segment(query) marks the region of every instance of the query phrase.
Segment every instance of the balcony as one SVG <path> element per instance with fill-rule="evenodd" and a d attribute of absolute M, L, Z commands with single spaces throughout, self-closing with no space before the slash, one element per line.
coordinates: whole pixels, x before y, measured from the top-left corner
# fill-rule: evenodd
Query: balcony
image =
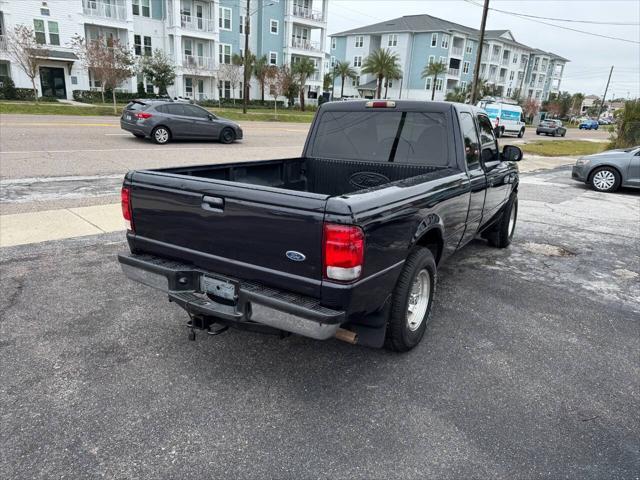
<path fill-rule="evenodd" d="M 461 47 L 457 47 L 453 46 L 451 50 L 451 54 L 455 56 L 463 56 L 463 48 Z"/>
<path fill-rule="evenodd" d="M 320 22 L 324 21 L 323 11 L 314 10 L 298 5 L 293 4 L 293 16 L 305 19 Z"/>
<path fill-rule="evenodd" d="M 314 41 L 296 39 L 292 39 L 291 43 L 291 47 L 302 50 L 313 52 L 321 52 L 321 47 L 320 42 Z"/>
<path fill-rule="evenodd" d="M 215 23 L 213 19 L 206 18 L 200 17 L 196 17 L 188 15 L 181 15 L 181 28 L 192 31 L 206 32 L 213 33 L 215 30 Z"/>
<path fill-rule="evenodd" d="M 458 77 L 460 73 L 460 69 L 458 68 L 449 68 L 448 70 L 448 74 L 452 76 Z"/>
<path fill-rule="evenodd" d="M 215 69 L 215 65 L 214 58 L 210 57 L 188 55 L 184 54 L 183 57 L 183 68 L 195 70 L 206 70 L 210 71 Z"/>
<path fill-rule="evenodd" d="M 125 4 L 121 3 L 108 3 L 97 0 L 85 0 L 83 3 L 83 11 L 84 15 L 94 17 L 109 19 L 119 21 L 126 21 L 127 17 Z"/>

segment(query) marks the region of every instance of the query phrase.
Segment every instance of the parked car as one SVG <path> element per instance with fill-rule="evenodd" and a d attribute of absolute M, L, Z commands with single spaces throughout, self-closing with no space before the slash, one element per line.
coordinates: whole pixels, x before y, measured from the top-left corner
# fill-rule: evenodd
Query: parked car
<path fill-rule="evenodd" d="M 614 192 L 620 187 L 640 188 L 640 145 L 631 148 L 611 150 L 596 154 L 580 157 L 572 169 L 572 179 L 587 183 L 595 190 L 605 192 Z"/>
<path fill-rule="evenodd" d="M 243 138 L 243 132 L 239 125 L 232 121 L 217 116 L 201 107 L 183 101 L 163 100 L 133 100 L 124 109 L 121 118 L 121 128 L 139 138 L 149 138 L 157 144 L 167 144 L 170 140 L 181 139 L 195 139 L 216 140 L 228 144 Z"/>
<path fill-rule="evenodd" d="M 442 102 L 394 101 L 325 102 L 317 111 L 301 157 L 272 160 L 134 171 L 127 173 L 122 190 L 123 215 L 129 223 L 127 235 L 130 252 L 118 255 L 125 274 L 130 278 L 168 293 L 169 299 L 189 312 L 190 339 L 195 339 L 195 329 L 220 331 L 228 326 L 277 333 L 290 332 L 317 339 L 338 338 L 349 342 L 406 352 L 421 341 L 431 312 L 439 264 L 447 257 L 478 236 L 486 238 L 493 247 L 506 248 L 511 243 L 517 221 L 519 176 L 516 162 L 523 157 L 520 148 L 507 145 L 500 153 L 489 116 L 474 106 Z"/>
<path fill-rule="evenodd" d="M 515 135 L 519 138 L 523 138 L 525 131 L 525 124 L 523 111 L 520 105 L 497 102 L 489 102 L 481 101 L 478 105 L 486 111 L 493 124 L 496 137 L 500 137 L 505 134 Z"/>
<path fill-rule="evenodd" d="M 578 127 L 580 129 L 584 129 L 589 130 L 593 129 L 598 130 L 599 127 L 598 120 L 589 119 L 581 122 Z"/>
<path fill-rule="evenodd" d="M 564 137 L 566 133 L 566 129 L 560 120 L 542 120 L 536 129 L 536 135 L 544 134 L 546 135 L 559 136 Z"/>

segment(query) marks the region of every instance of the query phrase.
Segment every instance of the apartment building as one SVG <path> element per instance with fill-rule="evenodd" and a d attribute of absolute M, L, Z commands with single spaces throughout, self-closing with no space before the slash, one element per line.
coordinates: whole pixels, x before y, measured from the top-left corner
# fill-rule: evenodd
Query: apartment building
<path fill-rule="evenodd" d="M 80 35 L 88 39 L 116 39 L 130 47 L 137 57 L 151 54 L 157 49 L 163 50 L 176 65 L 177 77 L 174 85 L 168 89 L 170 95 L 199 99 L 242 98 L 242 84 L 232 87 L 232 82 L 222 77 L 220 65 L 230 63 L 234 54 L 243 54 L 247 33 L 251 52 L 260 56 L 265 55 L 271 65 L 292 64 L 304 57 L 312 58 L 318 68 L 306 85 L 308 98 L 318 98 L 322 85 L 328 0 L 251 0 L 248 13 L 245 0 L 22 0 L 0 0 L 0 79 L 11 76 L 18 87 L 31 88 L 31 81 L 16 65 L 12 65 L 6 50 L 8 32 L 21 23 L 34 29 L 37 41 L 47 48 L 47 56 L 40 62 L 37 84 L 40 95 L 71 99 L 73 90 L 99 89 L 100 85 L 80 62 L 70 47 L 72 36 Z M 135 92 L 140 82 L 147 92 L 153 92 L 155 87 L 139 74 L 122 84 L 119 90 Z M 250 90 L 252 98 L 260 98 L 257 82 L 253 81 Z M 245 27 L 247 12 L 250 20 L 249 32 Z"/>
<path fill-rule="evenodd" d="M 479 31 L 471 28 L 428 15 L 411 15 L 335 34 L 330 37 L 330 68 L 338 61 L 348 61 L 358 74 L 356 78 L 345 81 L 344 96 L 358 96 L 371 97 L 375 95 L 376 79 L 371 75 L 361 74 L 363 60 L 377 48 L 386 48 L 397 55 L 402 72 L 400 79 L 390 81 L 386 84 L 388 97 L 421 100 L 431 99 L 432 78 L 422 78 L 421 72 L 429 63 L 440 62 L 447 66 L 446 73 L 435 80 L 436 100 L 443 100 L 448 92 L 458 87 L 464 89 L 472 82 L 479 41 Z M 518 93 L 522 97 L 529 96 L 540 101 L 559 91 L 564 65 L 568 60 L 554 54 L 533 48 L 517 42 L 510 30 L 491 30 L 485 32 L 485 36 L 479 74 L 487 83 L 495 85 L 502 96 L 510 97 Z M 336 81 L 336 92 L 341 84 L 339 77 Z"/>

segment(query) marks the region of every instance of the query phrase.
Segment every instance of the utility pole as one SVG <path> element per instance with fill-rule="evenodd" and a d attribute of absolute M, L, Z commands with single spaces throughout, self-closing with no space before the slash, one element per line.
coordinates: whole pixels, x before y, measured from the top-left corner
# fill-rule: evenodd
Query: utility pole
<path fill-rule="evenodd" d="M 614 67 L 613 65 L 611 68 L 605 90 L 597 118 L 599 119 L 602 112 L 603 111 L 607 93 L 609 87 L 610 81 Z"/>
<path fill-rule="evenodd" d="M 247 112 L 249 92 L 249 85 L 251 74 L 250 62 L 249 39 L 250 17 L 250 0 L 246 0 L 246 7 L 244 31 L 245 38 L 244 59 L 244 63 L 243 106 L 243 113 L 246 114 Z"/>
<path fill-rule="evenodd" d="M 478 46 L 477 57 L 474 72 L 471 95 L 471 104 L 475 106 L 477 99 L 477 84 L 479 76 L 481 58 L 485 33 L 486 21 L 488 12 L 489 4 L 489 0 L 485 0 L 484 5 L 482 19 L 481 24 L 480 37 Z"/>

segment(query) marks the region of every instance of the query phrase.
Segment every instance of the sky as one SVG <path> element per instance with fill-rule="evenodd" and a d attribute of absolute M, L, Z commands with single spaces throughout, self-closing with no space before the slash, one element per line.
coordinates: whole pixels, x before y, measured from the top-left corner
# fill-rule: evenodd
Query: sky
<path fill-rule="evenodd" d="M 509 29 L 517 41 L 526 45 L 555 53 L 572 61 L 565 66 L 561 90 L 603 96 L 610 68 L 614 66 L 607 98 L 640 98 L 640 0 L 490 0 L 489 7 L 515 13 L 561 19 L 616 23 L 632 23 L 636 25 L 607 25 L 546 20 L 540 21 L 606 36 L 625 38 L 635 43 L 597 37 L 546 25 L 512 15 L 490 10 L 487 19 L 487 29 Z M 482 4 L 484 0 L 329 0 L 328 30 L 330 34 L 395 18 L 406 15 L 427 14 L 470 27 L 480 29 L 482 8 L 471 3 Z"/>

